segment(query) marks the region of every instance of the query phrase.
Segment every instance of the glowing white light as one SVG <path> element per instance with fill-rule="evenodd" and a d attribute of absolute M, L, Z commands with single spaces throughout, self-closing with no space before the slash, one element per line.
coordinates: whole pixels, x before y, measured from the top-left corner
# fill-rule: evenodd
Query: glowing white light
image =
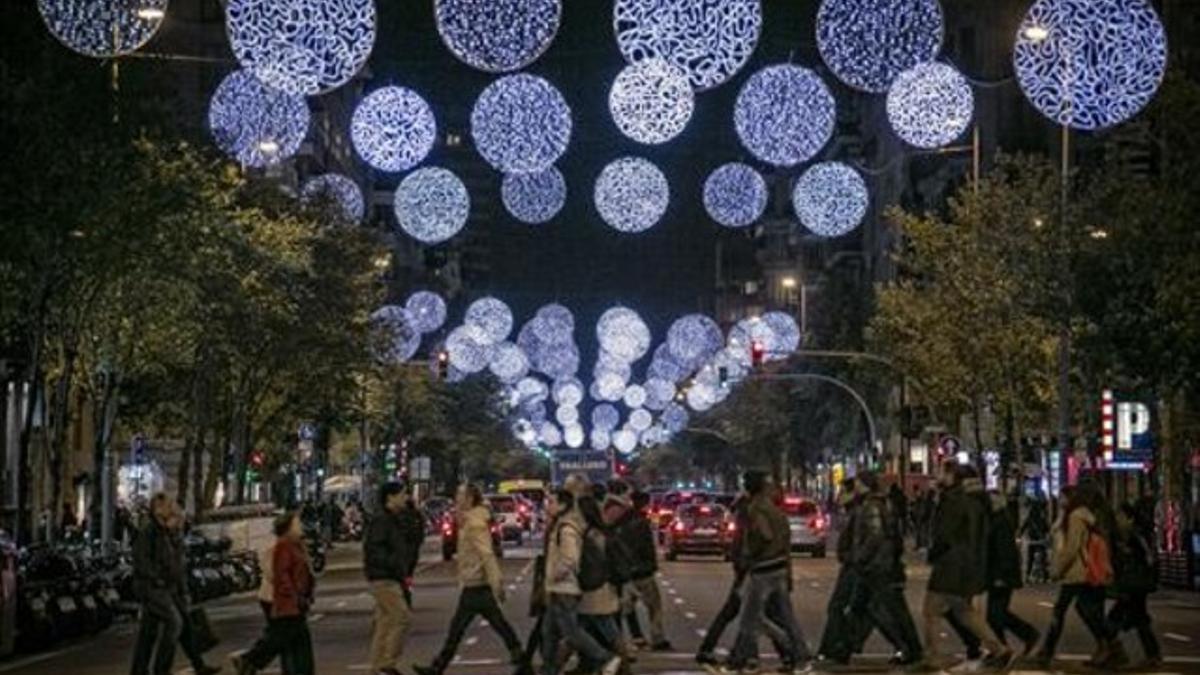
<path fill-rule="evenodd" d="M 758 159 L 777 166 L 792 166 L 811 159 L 825 146 L 832 134 L 836 113 L 835 100 L 824 82 L 812 71 L 799 66 L 785 64 L 767 67 L 757 72 L 747 80 L 737 98 L 734 115 L 735 127 L 742 144 Z"/>
<path fill-rule="evenodd" d="M 488 72 L 509 72 L 524 68 L 540 57 L 553 41 L 560 24 L 562 9 L 561 0 L 435 0 L 435 15 L 438 31 L 444 43 L 457 58 L 474 68 Z"/>
<path fill-rule="evenodd" d="M 624 393 L 623 401 L 628 408 L 633 409 L 637 409 L 646 404 L 647 398 L 647 393 L 644 387 L 636 384 L 632 384 L 627 387 Z"/>
<path fill-rule="evenodd" d="M 493 297 L 486 297 L 475 301 L 467 309 L 464 320 L 464 325 L 476 327 L 479 331 L 478 340 L 485 344 L 494 343 L 504 340 L 511 334 L 513 326 L 513 315 L 511 309 L 502 301 Z"/>
<path fill-rule="evenodd" d="M 636 312 L 624 307 L 615 307 L 605 312 L 597 322 L 597 338 L 603 350 L 628 363 L 638 360 L 649 350 L 651 339 L 650 329 Z"/>
<path fill-rule="evenodd" d="M 414 328 L 412 317 L 405 308 L 394 305 L 384 305 L 371 314 L 370 321 L 372 328 L 376 333 L 379 344 L 376 355 L 380 360 L 395 363 L 408 361 L 417 353 L 421 342 L 421 333 Z"/>
<path fill-rule="evenodd" d="M 598 373 L 594 382 L 595 390 L 594 397 L 602 401 L 613 402 L 620 401 L 623 397 L 628 382 L 627 378 L 621 376 L 621 374 L 609 371 Z"/>
<path fill-rule="evenodd" d="M 471 117 L 471 131 L 477 150 L 490 165 L 504 173 L 535 173 L 547 170 L 562 156 L 568 146 L 572 129 L 571 111 L 561 93 L 545 79 L 524 73 L 500 78 L 487 87 L 476 101 Z"/>
<path fill-rule="evenodd" d="M 728 163 L 713 171 L 705 182 L 703 199 L 706 211 L 714 221 L 725 227 L 736 228 L 746 227 L 756 222 L 765 211 L 769 197 L 766 183 L 761 174 L 751 167 L 740 163 Z"/>
<path fill-rule="evenodd" d="M 644 386 L 646 393 L 645 407 L 651 410 L 663 410 L 667 404 L 673 400 L 677 392 L 674 382 L 669 380 L 655 377 L 650 377 L 646 382 Z"/>
<path fill-rule="evenodd" d="M 549 390 L 546 384 L 539 379 L 534 377 L 525 377 L 517 383 L 516 388 L 519 394 L 524 400 L 536 402 L 544 401 L 549 395 Z"/>
<path fill-rule="evenodd" d="M 782 312 L 771 312 L 762 316 L 761 321 L 769 327 L 771 332 L 771 338 L 768 344 L 768 360 L 784 359 L 799 347 L 801 339 L 800 329 L 795 319 L 789 314 Z"/>
<path fill-rule="evenodd" d="M 613 431 L 620 423 L 620 413 L 616 407 L 607 403 L 603 403 L 593 408 L 592 413 L 592 428 L 607 431 Z"/>
<path fill-rule="evenodd" d="M 716 389 L 707 383 L 695 382 L 691 386 L 687 391 L 686 399 L 689 407 L 696 412 L 703 412 L 712 408 L 716 402 Z"/>
<path fill-rule="evenodd" d="M 538 345 L 536 352 L 531 356 L 535 369 L 548 376 L 556 379 L 569 377 L 578 372 L 580 361 L 580 354 L 577 346 L 571 342 L 558 342 Z"/>
<path fill-rule="evenodd" d="M 829 238 L 841 236 L 857 228 L 866 215 L 869 199 L 866 185 L 862 178 L 853 168 L 838 162 L 826 162 L 813 165 L 801 177 L 793 190 L 793 204 L 796 214 L 803 225 L 815 234 Z"/>
<path fill-rule="evenodd" d="M 653 417 L 647 410 L 639 408 L 631 412 L 629 419 L 629 426 L 632 430 L 640 432 L 650 428 L 653 422 Z"/>
<path fill-rule="evenodd" d="M 627 381 L 631 379 L 632 375 L 632 367 L 631 362 L 620 356 L 614 355 L 602 349 L 593 368 L 593 374 L 597 377 L 604 373 L 615 373 L 623 380 Z"/>
<path fill-rule="evenodd" d="M 582 403 L 585 393 L 583 385 L 577 378 L 571 377 L 558 380 L 554 383 L 553 392 L 554 400 L 561 405 L 575 407 Z"/>
<path fill-rule="evenodd" d="M 412 90 L 396 86 L 387 86 L 374 91 L 363 99 L 354 110 L 350 126 L 350 137 L 357 153 L 366 163 L 379 170 L 389 172 L 406 171 L 420 164 L 429 154 L 437 137 L 437 126 L 433 112 L 423 98 Z"/>
<path fill-rule="evenodd" d="M 582 446 L 585 440 L 585 434 L 583 428 L 576 424 L 565 428 L 564 433 L 564 440 L 567 446 L 571 448 L 578 448 Z"/>
<path fill-rule="evenodd" d="M 525 377 L 529 370 L 529 362 L 523 350 L 511 342 L 501 342 L 493 349 L 488 367 L 490 371 L 501 383 L 508 384 L 516 383 Z"/>
<path fill-rule="evenodd" d="M 609 95 L 609 109 L 615 124 L 624 135 L 637 142 L 645 144 L 660 144 L 670 140 L 683 131 L 694 111 L 694 95 L 685 71 L 662 59 L 653 58 L 640 61 L 624 68 L 615 79 Z"/>
<path fill-rule="evenodd" d="M 673 433 L 678 433 L 687 428 L 690 422 L 690 416 L 687 410 L 682 406 L 672 401 L 664 410 L 661 417 L 662 422 L 665 428 Z"/>
<path fill-rule="evenodd" d="M 548 446 L 553 447 L 560 446 L 563 440 L 561 431 L 553 422 L 544 422 L 539 429 L 539 438 L 542 443 Z"/>
<path fill-rule="evenodd" d="M 408 235 L 423 243 L 432 244 L 443 242 L 453 237 L 466 225 L 470 210 L 470 201 L 466 187 L 459 178 L 449 171 L 441 168 L 431 167 L 417 170 L 405 177 L 396 190 L 394 207 L 399 225 Z"/>
<path fill-rule="evenodd" d="M 974 96 L 968 81 L 952 66 L 935 62 L 927 62 L 913 67 L 899 74 L 888 91 L 886 110 L 892 128 L 901 139 L 916 147 L 930 149 L 947 145 L 963 134 L 970 123 L 974 108 Z"/>
<path fill-rule="evenodd" d="M 447 336 L 445 347 L 448 353 L 450 364 L 467 374 L 474 374 L 480 372 L 489 365 L 493 352 L 492 346 L 480 343 L 476 339 L 476 332 L 464 326 L 455 329 Z"/>
<path fill-rule="evenodd" d="M 307 135 L 310 119 L 309 107 L 303 97 L 291 95 L 268 88 L 247 72 L 239 70 L 229 73 L 214 93 L 210 103 L 209 116 L 210 129 L 219 148 L 245 166 L 260 168 L 278 163 L 294 155 Z"/>
<path fill-rule="evenodd" d="M 638 439 L 638 435 L 633 431 L 629 429 L 622 429 L 612 434 L 612 445 L 620 452 L 624 454 L 630 453 L 637 447 Z"/>
<path fill-rule="evenodd" d="M 609 432 L 603 429 L 593 428 L 590 435 L 590 443 L 593 450 L 600 451 L 607 450 L 611 445 L 611 436 Z"/>
<path fill-rule="evenodd" d="M 444 325 L 447 314 L 446 302 L 436 293 L 425 291 L 419 291 L 412 294 L 406 302 L 405 306 L 413 318 L 415 328 L 422 333 L 431 333 L 437 331 Z"/>
<path fill-rule="evenodd" d="M 817 17 L 817 42 L 822 58 L 837 77 L 851 87 L 873 93 L 885 92 L 898 74 L 917 64 L 933 60 L 940 50 L 943 36 L 943 14 L 938 0 L 822 0 Z"/>
<path fill-rule="evenodd" d="M 665 341 L 656 350 L 647 372 L 647 377 L 661 379 L 675 383 L 687 377 L 690 373 L 690 369 L 673 358 Z"/>
<path fill-rule="evenodd" d="M 107 58 L 128 54 L 142 47 L 153 37 L 161 25 L 168 5 L 168 0 L 115 0 L 38 0 L 38 9 L 48 29 L 63 45 L 83 55 L 100 58 Z"/>
<path fill-rule="evenodd" d="M 1023 20 L 1014 49 L 1014 65 L 1019 85 L 1025 96 L 1039 112 L 1058 123 L 1082 130 L 1097 130 L 1117 125 L 1133 117 L 1149 103 L 1161 84 L 1166 70 L 1167 42 L 1164 27 L 1152 5 L 1145 0 L 1036 0 Z"/>
<path fill-rule="evenodd" d="M 305 182 L 301 191 L 302 202 L 313 204 L 334 203 L 346 221 L 353 223 L 360 222 L 365 212 L 365 205 L 361 189 L 352 179 L 340 174 L 328 173 L 313 177 Z"/>
<path fill-rule="evenodd" d="M 617 0 L 614 4 L 614 29 L 619 49 L 629 63 L 635 63 L 651 58 L 663 58 L 687 72 L 692 86 L 698 90 L 710 89 L 723 83 L 745 64 L 755 49 L 762 28 L 762 13 L 760 0 Z"/>
<path fill-rule="evenodd" d="M 292 94 L 313 95 L 324 93 L 341 86 L 357 74 L 366 62 L 373 48 L 376 30 L 375 0 L 229 0 L 226 9 L 226 25 L 234 55 L 241 64 L 267 85 Z"/>
<path fill-rule="evenodd" d="M 666 343 L 670 354 L 677 362 L 687 365 L 698 365 L 721 349 L 724 344 L 724 334 L 714 320 L 701 314 L 692 314 L 675 321 L 668 331 Z"/>
<path fill-rule="evenodd" d="M 506 174 L 502 182 L 501 189 L 502 201 L 510 214 L 519 221 L 534 225 L 547 223 L 559 213 L 565 204 L 567 194 L 566 183 L 560 171 L 553 167 L 540 172 L 524 174 Z"/>
<path fill-rule="evenodd" d="M 557 421 L 565 427 L 576 424 L 579 420 L 579 412 L 577 408 L 573 406 L 564 405 L 560 405 L 556 410 L 555 416 Z"/>
<path fill-rule="evenodd" d="M 625 157 L 612 162 L 605 167 L 596 182 L 594 199 L 597 210 L 606 223 L 621 232 L 632 233 L 642 232 L 656 225 L 666 212 L 670 199 L 670 189 L 667 179 L 655 165 L 644 159 L 633 157 Z"/>
<path fill-rule="evenodd" d="M 549 304 L 538 309 L 536 316 L 540 322 L 538 326 L 538 336 L 548 341 L 554 341 L 558 339 L 568 339 L 572 336 L 575 326 L 574 316 L 570 310 L 563 305 L 555 304 Z"/>
<path fill-rule="evenodd" d="M 770 325 L 761 318 L 755 317 L 739 321 L 730 331 L 728 342 L 727 352 L 736 358 L 743 367 L 748 367 L 752 365 L 752 356 L 751 351 L 752 345 L 756 342 L 768 347 L 767 358 L 771 358 L 769 347 L 775 343 L 776 338 Z"/>

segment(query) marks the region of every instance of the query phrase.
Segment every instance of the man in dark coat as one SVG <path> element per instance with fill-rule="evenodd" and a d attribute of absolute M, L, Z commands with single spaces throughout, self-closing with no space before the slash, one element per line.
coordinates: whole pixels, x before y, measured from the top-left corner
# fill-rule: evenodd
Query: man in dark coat
<path fill-rule="evenodd" d="M 371 672 L 375 674 L 398 675 L 405 642 L 410 623 L 410 610 L 405 598 L 405 584 L 411 560 L 410 540 L 401 516 L 406 499 L 403 487 L 399 483 L 389 482 L 380 487 L 380 507 L 371 520 L 364 541 L 364 562 L 365 572 L 375 603 L 372 640 L 370 650 Z"/>
<path fill-rule="evenodd" d="M 987 590 L 987 508 L 982 498 L 983 488 L 975 468 L 968 466 L 956 466 L 949 462 L 943 465 L 939 481 L 943 491 L 932 521 L 932 537 L 929 558 L 932 568 L 923 606 L 925 652 L 924 665 L 932 669 L 940 670 L 948 664 L 939 655 L 940 624 L 947 613 L 951 614 L 978 639 L 989 652 L 983 664 L 988 668 L 1005 668 L 1012 660 L 1014 652 L 997 639 L 974 603 L 974 597 Z"/>
<path fill-rule="evenodd" d="M 856 594 L 858 580 L 852 558 L 853 535 L 857 514 L 862 498 L 854 478 L 848 478 L 842 482 L 839 499 L 844 515 L 843 526 L 838 538 L 837 555 L 840 567 L 833 591 L 827 605 L 826 622 L 818 652 L 822 660 L 830 664 L 841 665 L 847 664 L 861 642 L 857 637 L 860 632 L 857 618 L 851 610 L 852 602 Z"/>
<path fill-rule="evenodd" d="M 640 626 L 637 621 L 637 600 L 645 605 L 649 616 L 651 640 L 650 645 L 654 651 L 671 651 L 671 645 L 665 635 L 663 609 L 661 594 L 655 575 L 658 569 L 654 527 L 646 515 L 650 500 L 648 493 L 637 491 L 632 496 L 632 508 L 617 526 L 617 535 L 628 547 L 633 563 L 630 572 L 630 585 L 634 591 L 626 608 L 626 613 L 632 633 L 635 626 Z M 641 635 L 634 634 L 635 644 Z"/>

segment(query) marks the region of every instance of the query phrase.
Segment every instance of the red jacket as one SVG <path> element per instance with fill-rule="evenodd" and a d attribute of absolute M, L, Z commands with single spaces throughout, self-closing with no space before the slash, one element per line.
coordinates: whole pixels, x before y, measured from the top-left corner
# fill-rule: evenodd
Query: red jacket
<path fill-rule="evenodd" d="M 314 587 L 314 581 L 309 565 L 306 552 L 300 543 L 287 539 L 280 539 L 274 548 L 273 559 L 273 600 L 272 613 L 275 618 L 297 617 L 305 614 L 310 606 Z"/>

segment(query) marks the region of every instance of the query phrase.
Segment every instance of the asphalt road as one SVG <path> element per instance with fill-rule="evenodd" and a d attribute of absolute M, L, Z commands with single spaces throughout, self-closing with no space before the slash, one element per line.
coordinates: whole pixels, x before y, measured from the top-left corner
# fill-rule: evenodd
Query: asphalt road
<path fill-rule="evenodd" d="M 316 605 L 310 618 L 319 673 L 365 673 L 372 602 L 357 564 L 358 545 L 345 545 L 331 555 L 331 567 L 320 580 Z M 717 559 L 685 559 L 662 565 L 660 579 L 667 608 L 668 635 L 676 651 L 662 654 L 642 653 L 633 670 L 638 673 L 699 673 L 692 658 L 705 626 L 722 602 L 731 578 L 729 566 Z M 135 626 L 121 623 L 98 637 L 61 647 L 54 651 L 0 663 L 0 674 L 70 673 L 74 675 L 116 675 L 127 673 Z M 427 663 L 439 648 L 458 595 L 452 564 L 442 563 L 431 541 L 416 582 L 413 626 L 408 638 L 407 656 L 415 663 Z M 1200 673 L 1200 594 L 1165 592 L 1153 597 L 1152 609 L 1167 658 L 1157 673 Z M 810 645 L 819 640 L 827 600 L 836 572 L 836 561 L 797 557 L 793 562 L 796 587 L 793 597 L 798 617 Z M 229 673 L 227 655 L 252 643 L 263 625 L 253 596 L 240 596 L 208 604 L 209 617 L 223 642 L 209 654 L 210 662 L 220 662 Z M 476 625 L 468 634 L 450 673 L 488 675 L 509 673 L 500 642 L 487 626 Z M 533 622 L 526 616 L 533 552 L 529 547 L 509 547 L 502 564 L 509 592 L 505 610 L 523 637 Z M 1071 615 L 1056 665 L 1062 672 L 1083 671 L 1082 663 L 1089 655 L 1093 645 L 1077 617 Z M 1021 590 L 1014 603 L 1015 610 L 1042 629 L 1047 625 L 1054 591 L 1050 586 Z M 886 672 L 887 645 L 877 636 L 873 636 L 855 670 L 862 672 Z M 909 600 L 916 616 L 928 571 L 915 564 L 910 569 Z M 955 637 L 944 640 L 944 649 L 961 649 Z M 1140 649 L 1129 640 L 1130 656 L 1140 660 Z M 179 674 L 190 673 L 181 659 Z"/>

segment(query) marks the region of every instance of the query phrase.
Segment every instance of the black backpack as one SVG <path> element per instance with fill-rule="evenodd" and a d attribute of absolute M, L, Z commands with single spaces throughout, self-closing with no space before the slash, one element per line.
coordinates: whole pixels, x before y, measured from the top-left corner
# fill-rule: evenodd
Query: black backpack
<path fill-rule="evenodd" d="M 609 582 L 610 572 L 608 557 L 606 553 L 606 537 L 602 531 L 589 526 L 584 532 L 582 538 L 582 548 L 578 578 L 581 591 L 586 592 L 594 591 L 603 587 L 605 583 Z"/>
<path fill-rule="evenodd" d="M 631 582 L 634 576 L 634 572 L 638 565 L 636 556 L 627 538 L 620 536 L 620 532 L 616 531 L 611 536 L 607 536 L 605 550 L 607 558 L 610 582 L 619 586 Z"/>

